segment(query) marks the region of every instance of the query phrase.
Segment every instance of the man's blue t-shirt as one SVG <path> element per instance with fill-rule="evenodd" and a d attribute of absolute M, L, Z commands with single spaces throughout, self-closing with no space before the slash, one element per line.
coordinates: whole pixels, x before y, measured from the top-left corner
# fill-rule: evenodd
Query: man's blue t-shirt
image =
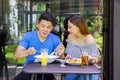
<path fill-rule="evenodd" d="M 19 46 L 22 46 L 27 49 L 31 47 L 33 47 L 38 51 L 40 51 L 41 48 L 47 48 L 48 50 L 48 54 L 49 54 L 54 51 L 54 50 L 61 42 L 60 38 L 57 36 L 51 33 L 48 35 L 47 39 L 43 42 L 41 42 L 38 36 L 37 31 L 31 31 L 33 32 L 29 32 L 25 33 L 21 41 L 20 40 Z M 31 55 L 26 57 L 26 60 L 24 64 L 25 65 L 28 61 L 35 60 L 35 59 L 34 55 L 37 55 L 41 53 L 39 52 L 34 53 L 36 54 Z"/>

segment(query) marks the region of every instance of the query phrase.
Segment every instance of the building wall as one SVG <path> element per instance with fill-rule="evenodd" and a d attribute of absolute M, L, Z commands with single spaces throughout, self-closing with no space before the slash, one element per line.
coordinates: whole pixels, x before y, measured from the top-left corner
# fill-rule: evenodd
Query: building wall
<path fill-rule="evenodd" d="M 114 53 L 113 58 L 113 66 L 114 64 L 113 68 L 114 78 L 113 76 L 114 79 L 112 80 L 120 80 L 120 0 L 114 0 L 114 18 L 113 22 L 114 20 L 113 27 L 114 27 L 113 32 L 114 33 L 113 36 L 113 44 L 114 42 L 113 47 L 113 55 Z"/>

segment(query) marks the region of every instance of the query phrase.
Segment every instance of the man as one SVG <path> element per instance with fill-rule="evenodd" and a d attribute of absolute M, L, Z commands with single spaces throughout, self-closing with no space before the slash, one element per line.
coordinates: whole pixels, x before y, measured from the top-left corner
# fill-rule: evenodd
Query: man
<path fill-rule="evenodd" d="M 44 14 L 43 12 L 39 18 L 37 26 L 37 30 L 35 31 L 33 31 L 25 33 L 16 50 L 15 54 L 15 58 L 18 59 L 27 57 L 26 58 L 26 62 L 25 60 L 24 66 L 30 61 L 34 61 L 35 59 L 34 55 L 37 55 L 41 53 L 39 53 L 40 49 L 45 48 L 49 49 L 48 54 L 52 53 L 57 47 L 57 52 L 56 52 L 58 56 L 63 56 L 64 48 L 65 47 L 61 44 L 60 46 L 61 41 L 59 37 L 51 33 L 51 32 L 54 28 L 55 24 L 55 20 L 52 14 L 48 13 L 49 12 L 44 12 Z M 27 74 L 23 72 L 22 72 L 16 76 L 14 80 L 30 80 L 31 76 L 30 74 Z M 46 78 L 43 80 L 53 80 L 54 78 L 55 77 L 51 74 L 46 74 L 44 78 Z M 37 77 L 37 80 L 41 80 L 41 75 L 43 74 L 39 74 Z"/>

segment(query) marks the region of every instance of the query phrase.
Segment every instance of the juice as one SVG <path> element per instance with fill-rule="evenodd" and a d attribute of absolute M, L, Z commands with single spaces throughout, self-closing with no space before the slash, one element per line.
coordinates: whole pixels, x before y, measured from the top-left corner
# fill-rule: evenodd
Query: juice
<path fill-rule="evenodd" d="M 88 56 L 83 56 L 81 57 L 82 63 L 82 67 L 87 67 L 88 65 Z"/>
<path fill-rule="evenodd" d="M 41 48 L 41 56 L 42 54 L 41 59 L 41 64 L 42 66 L 46 66 L 47 65 L 48 57 L 48 49 L 43 48 L 42 50 Z"/>
<path fill-rule="evenodd" d="M 48 61 L 47 55 L 42 55 L 41 61 L 41 65 L 44 66 L 48 65 L 47 64 L 47 59 Z"/>

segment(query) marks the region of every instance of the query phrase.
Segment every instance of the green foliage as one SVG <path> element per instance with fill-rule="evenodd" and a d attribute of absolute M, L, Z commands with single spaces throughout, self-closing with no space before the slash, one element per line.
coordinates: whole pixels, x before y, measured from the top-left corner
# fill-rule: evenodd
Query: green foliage
<path fill-rule="evenodd" d="M 37 10 L 44 11 L 45 11 L 46 7 L 46 4 L 44 3 L 45 4 L 41 3 L 37 3 Z"/>
<path fill-rule="evenodd" d="M 96 32 L 97 33 L 93 33 L 95 34 L 93 35 L 96 41 L 96 44 L 99 50 L 102 51 L 103 45 L 103 38 L 100 34 Z"/>
<path fill-rule="evenodd" d="M 65 29 L 64 28 L 64 24 L 63 26 L 65 18 L 66 17 L 60 17 L 59 22 L 60 27 L 61 35 L 64 34 Z"/>
<path fill-rule="evenodd" d="M 9 0 L 0 0 L 0 27 L 3 23 L 3 19 L 5 19 L 5 16 L 9 14 L 10 10 Z M 3 1 L 3 2 L 2 3 L 2 1 Z"/>
<path fill-rule="evenodd" d="M 14 43 L 14 44 L 6 46 L 5 48 L 6 52 L 6 58 L 9 66 L 10 65 L 15 65 L 16 64 L 16 60 L 14 56 L 15 51 L 17 47 L 17 43 Z M 21 59 L 19 60 L 18 61 L 18 65 L 23 65 L 25 59 Z"/>
<path fill-rule="evenodd" d="M 97 46 L 100 51 L 102 51 L 103 45 L 103 36 L 101 35 L 103 22 L 102 21 L 102 17 L 100 16 L 85 16 L 86 21 L 88 25 L 89 31 L 90 29 L 91 35 L 92 33 L 96 41 Z M 95 11 L 91 12 L 93 11 L 87 11 L 86 14 L 94 14 L 97 12 Z"/>

